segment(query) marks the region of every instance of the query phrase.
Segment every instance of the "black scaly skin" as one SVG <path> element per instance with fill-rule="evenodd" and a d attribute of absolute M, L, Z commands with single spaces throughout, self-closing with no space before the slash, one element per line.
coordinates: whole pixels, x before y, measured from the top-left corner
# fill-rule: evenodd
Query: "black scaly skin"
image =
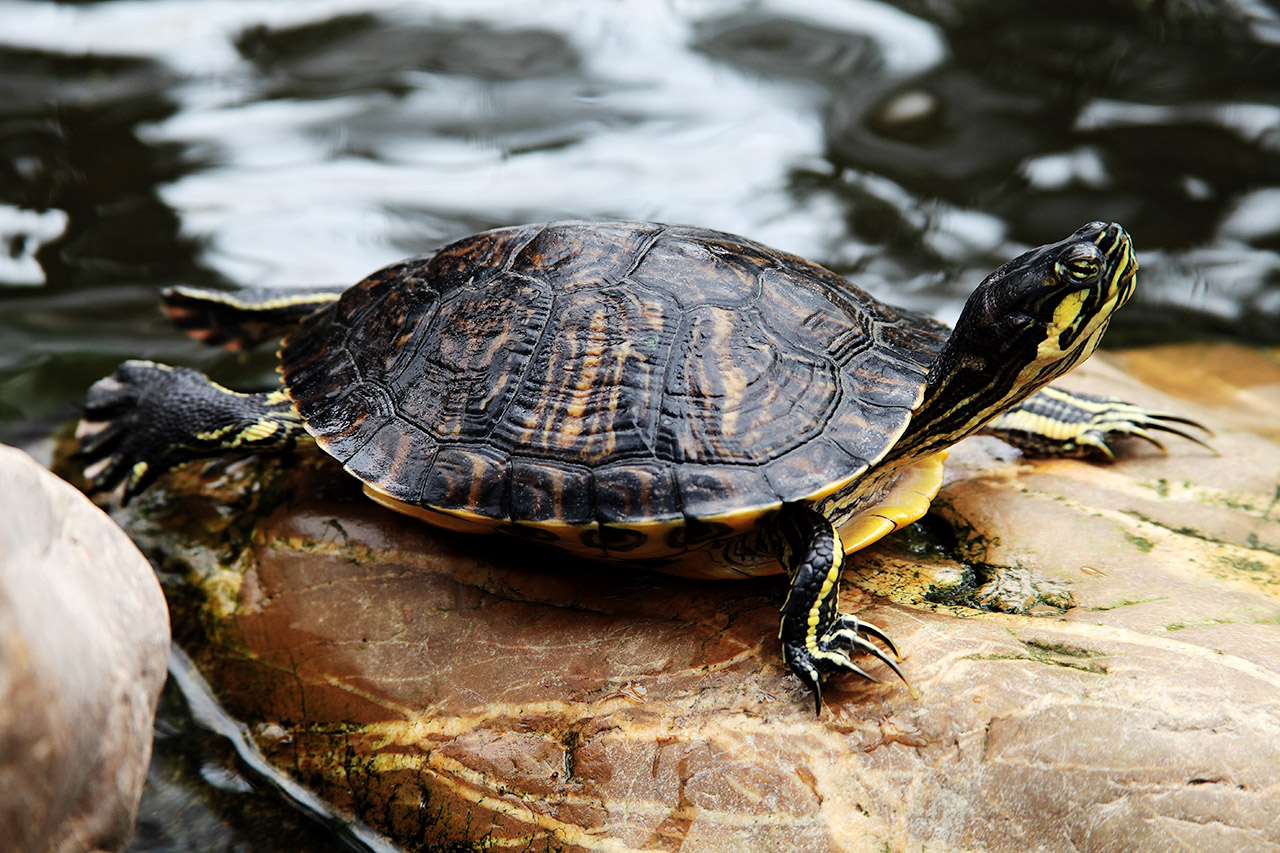
<path fill-rule="evenodd" d="M 81 445 L 76 457 L 84 462 L 92 493 L 105 491 L 124 483 L 123 502 L 127 502 L 165 472 L 188 461 L 219 456 L 234 451 L 266 452 L 291 449 L 305 430 L 292 404 L 283 392 L 240 394 L 221 387 L 196 370 L 133 360 L 123 363 L 114 374 L 95 383 L 89 390 L 77 436 Z"/>
<path fill-rule="evenodd" d="M 787 571 L 791 586 L 781 610 L 780 637 L 786 664 L 814 694 L 815 712 L 821 712 L 821 684 L 829 674 L 841 671 L 849 671 L 874 681 L 880 681 L 855 664 L 854 655 L 870 654 L 888 666 L 905 682 L 906 678 L 897 664 L 898 651 L 890 638 L 878 627 L 839 612 L 838 599 L 840 567 L 843 562 L 843 545 L 836 530 L 824 516 L 805 506 L 793 504 L 783 507 L 774 523 L 775 546 L 779 560 Z M 871 640 L 879 640 L 893 653 L 892 658 Z M 808 622 L 816 607 L 817 623 L 811 628 Z"/>

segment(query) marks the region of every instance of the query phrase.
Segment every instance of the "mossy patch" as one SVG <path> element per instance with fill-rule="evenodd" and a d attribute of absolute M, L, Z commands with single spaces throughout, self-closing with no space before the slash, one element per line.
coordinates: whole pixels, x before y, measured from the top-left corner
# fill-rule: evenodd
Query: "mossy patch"
<path fill-rule="evenodd" d="M 967 562 L 980 561 L 1001 543 L 1000 537 L 988 535 L 971 522 L 944 498 L 935 498 L 930 514 L 925 517 L 935 516 L 934 524 L 940 521 L 950 529 L 953 542 L 948 550 L 954 557 Z"/>
<path fill-rule="evenodd" d="M 1104 653 L 1099 652 L 1081 647 L 1059 642 L 1051 642 L 1043 640 L 1032 639 L 1023 641 L 1024 646 L 1045 654 L 1074 658 L 1090 658 L 1105 657 Z"/>
<path fill-rule="evenodd" d="M 1021 641 L 1025 653 L 988 654 L 970 655 L 966 659 L 981 660 L 1025 660 L 1047 665 L 1069 668 L 1096 675 L 1108 675 L 1107 665 L 1096 659 L 1110 656 L 1104 653 L 1067 644 L 1033 639 Z"/>
<path fill-rule="evenodd" d="M 1141 536 L 1126 532 L 1124 535 L 1126 540 L 1136 548 L 1144 553 L 1148 553 L 1154 549 L 1155 545 L 1152 541 Z"/>
<path fill-rule="evenodd" d="M 1280 556 L 1280 546 L 1276 546 L 1261 542 L 1257 534 L 1251 531 L 1246 538 L 1246 545 L 1251 550 L 1261 551 Z"/>
<path fill-rule="evenodd" d="M 1135 606 L 1158 601 L 1167 600 L 1169 596 L 1154 596 L 1154 597 L 1135 599 L 1124 597 L 1115 602 L 1105 605 L 1097 605 L 1089 607 L 1086 609 L 1097 612 L 1104 612 L 1126 607 Z"/>

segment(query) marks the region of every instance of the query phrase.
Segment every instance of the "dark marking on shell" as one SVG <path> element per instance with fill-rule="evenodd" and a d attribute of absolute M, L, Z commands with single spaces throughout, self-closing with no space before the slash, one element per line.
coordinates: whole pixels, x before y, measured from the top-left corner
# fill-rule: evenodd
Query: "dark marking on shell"
<path fill-rule="evenodd" d="M 514 523 L 501 525 L 500 529 L 505 533 L 510 534 L 529 541 L 545 544 L 553 544 L 562 541 L 562 537 L 554 530 L 544 527 L 540 527 L 529 524 Z"/>
<path fill-rule="evenodd" d="M 556 468 L 547 463 L 515 458 L 512 464 L 511 481 L 511 518 L 534 522 L 559 521 L 569 524 L 585 525 L 595 521 L 593 475 L 589 469 L 566 465 Z"/>
<path fill-rule="evenodd" d="M 637 551 L 649 543 L 650 537 L 637 530 L 614 527 L 607 524 L 586 531 L 583 536 L 583 543 L 613 557 L 625 557 L 629 553 Z"/>
<path fill-rule="evenodd" d="M 684 525 L 671 529 L 667 535 L 667 545 L 676 552 L 696 549 L 708 543 L 728 538 L 737 532 L 733 526 L 724 522 L 699 518 L 689 518 Z"/>
<path fill-rule="evenodd" d="M 443 510 L 465 510 L 488 518 L 503 520 L 510 518 L 510 464 L 506 455 L 485 446 L 471 446 L 441 445 L 423 488 L 422 502 Z"/>
<path fill-rule="evenodd" d="M 345 466 L 350 473 L 384 493 L 405 503 L 418 504 L 421 500 L 427 478 L 432 470 L 439 447 L 419 428 L 401 419 L 393 419 L 384 425 L 347 460 Z"/>
<path fill-rule="evenodd" d="M 656 460 L 638 460 L 631 463 L 615 464 L 598 469 L 595 474 L 596 513 L 601 523 L 621 523 L 644 519 L 659 521 L 679 519 L 682 515 L 682 504 L 673 465 Z"/>

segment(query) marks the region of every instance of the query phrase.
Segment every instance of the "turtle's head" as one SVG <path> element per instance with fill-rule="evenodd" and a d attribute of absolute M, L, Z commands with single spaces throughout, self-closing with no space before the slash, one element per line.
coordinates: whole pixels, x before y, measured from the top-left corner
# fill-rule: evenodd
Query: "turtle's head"
<path fill-rule="evenodd" d="M 967 301 L 949 342 L 930 369 L 924 400 L 913 421 L 913 435 L 926 435 L 930 447 L 942 446 L 977 431 L 989 420 L 1079 364 L 1094 351 L 1114 311 L 1132 296 L 1138 266 L 1129 236 L 1119 224 L 1092 222 L 1062 241 L 1034 249 L 1004 264 L 984 280 Z"/>
<path fill-rule="evenodd" d="M 987 277 L 967 301 L 953 337 L 966 362 L 987 361 L 993 373 L 1006 376 L 1005 390 L 1027 394 L 1069 371 L 1094 351 L 1114 311 L 1128 301 L 1134 289 L 1137 264 L 1130 237 L 1119 224 L 1093 221 L 1063 241 L 1038 248 L 1009 261 Z"/>

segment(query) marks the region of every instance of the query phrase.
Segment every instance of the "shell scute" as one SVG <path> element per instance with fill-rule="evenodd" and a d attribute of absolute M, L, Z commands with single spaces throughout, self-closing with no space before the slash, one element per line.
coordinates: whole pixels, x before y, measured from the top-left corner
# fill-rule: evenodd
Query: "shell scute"
<path fill-rule="evenodd" d="M 388 421 L 348 458 L 344 466 L 347 471 L 386 495 L 407 503 L 417 503 L 421 498 L 428 475 L 433 467 L 439 446 L 430 436 L 414 424 L 396 418 Z"/>
<path fill-rule="evenodd" d="M 580 287 L 596 287 L 618 282 L 649 249 L 655 238 L 664 230 L 662 226 L 651 224 L 638 226 L 632 223 L 594 223 L 588 231 L 583 230 L 580 223 L 552 223 L 540 229 L 535 236 L 512 257 L 509 268 L 511 272 L 554 283 L 558 292 L 569 293 Z"/>
<path fill-rule="evenodd" d="M 362 357 L 358 363 L 361 372 L 385 381 L 393 381 L 403 365 L 411 364 L 425 330 L 430 329 L 433 316 L 439 305 L 439 293 L 433 288 L 407 286 L 384 287 L 373 310 L 366 312 L 359 322 L 349 326 L 345 341 L 346 350 L 351 353 L 360 353 Z"/>
<path fill-rule="evenodd" d="M 769 258 L 760 253 L 747 251 L 745 246 L 739 245 L 736 252 L 726 243 L 703 232 L 690 233 L 681 229 L 666 229 L 638 262 L 629 277 L 651 288 L 665 292 L 686 308 L 702 305 L 716 305 L 726 307 L 743 307 L 758 299 L 760 292 L 759 275 L 770 266 Z"/>
<path fill-rule="evenodd" d="M 504 416 L 494 425 L 490 439 L 516 453 L 597 466 L 604 461 L 651 455 L 656 416 L 653 403 L 661 394 L 666 355 L 676 331 L 680 315 L 662 295 L 614 286 L 560 293 L 537 346 L 526 361 L 519 385 Z"/>
<path fill-rule="evenodd" d="M 885 448 L 895 441 L 901 430 L 900 426 L 909 420 L 911 412 L 910 407 L 895 407 L 852 394 L 842 396 L 823 435 L 827 442 L 835 445 L 850 458 L 863 461 L 866 466 L 873 464 L 883 456 Z M 805 455 L 815 451 L 820 455 L 823 444 L 805 448 Z M 838 469 L 842 475 L 849 473 L 847 468 Z M 832 476 L 832 481 L 840 478 Z"/>
<path fill-rule="evenodd" d="M 638 519 L 649 519 L 657 521 L 672 520 L 682 518 L 682 503 L 673 465 L 657 460 L 638 460 L 632 463 L 613 464 L 596 470 L 594 480 L 596 511 L 600 523 L 623 523 Z"/>
<path fill-rule="evenodd" d="M 514 459 L 511 471 L 511 519 L 515 521 L 536 522 L 558 521 L 571 525 L 586 525 L 595 521 L 593 475 L 589 469 L 521 459 Z"/>
<path fill-rule="evenodd" d="M 824 430 L 839 387 L 834 364 L 823 356 L 790 345 L 754 314 L 707 305 L 687 312 L 684 330 L 677 342 L 664 391 L 656 448 L 662 455 L 679 463 L 712 464 L 720 462 L 757 465 L 776 457 Z"/>
<path fill-rule="evenodd" d="M 812 442 L 772 462 L 764 468 L 763 474 L 767 479 L 772 490 L 779 495 L 796 495 L 817 496 L 834 488 L 842 479 L 851 480 L 866 471 L 870 463 L 866 458 L 857 456 L 853 451 L 857 448 L 846 449 L 827 436 L 820 436 Z"/>
<path fill-rule="evenodd" d="M 838 360 L 840 352 L 848 347 L 851 340 L 869 340 L 868 324 L 862 321 L 862 316 L 836 304 L 829 293 L 815 283 L 797 280 L 782 270 L 768 270 L 761 276 L 762 298 L 770 306 L 772 325 L 777 333 L 786 337 L 793 345 L 826 353 Z"/>
<path fill-rule="evenodd" d="M 540 226 L 527 225 L 498 229 L 474 235 L 444 247 L 418 264 L 403 269 L 398 265 L 387 268 L 395 278 L 407 279 L 424 269 L 429 272 L 429 280 L 436 282 L 445 288 L 458 283 L 483 282 L 503 273 L 520 250 L 540 233 Z M 381 273 L 375 273 L 370 278 L 378 277 Z"/>
<path fill-rule="evenodd" d="M 332 426 L 330 430 L 316 437 L 324 449 L 344 464 L 380 430 L 394 419 L 394 407 L 385 389 L 374 383 L 365 382 L 357 385 L 338 401 L 330 405 L 326 411 L 327 419 L 325 423 L 308 421 L 308 428 L 314 430 L 323 425 Z"/>
<path fill-rule="evenodd" d="M 344 293 L 342 298 L 328 309 L 345 330 L 357 327 L 369 313 L 380 309 L 382 300 L 388 292 L 403 288 L 417 288 L 426 286 L 421 277 L 427 258 L 410 258 L 392 264 L 373 273 Z"/>
<path fill-rule="evenodd" d="M 508 276 L 496 279 L 488 286 L 465 285 L 446 294 L 431 314 L 423 316 L 413 357 L 406 360 L 394 379 L 403 416 L 431 432 L 439 440 L 487 439 L 504 415 L 520 384 L 522 374 L 551 308 L 551 297 L 545 287 L 518 277 Z"/>
<path fill-rule="evenodd" d="M 922 376 L 927 373 L 935 355 L 945 342 L 949 332 L 946 327 L 928 317 L 902 312 L 887 318 L 883 318 L 875 324 L 875 336 L 878 352 L 885 354 L 892 353 L 897 360 L 911 367 Z M 919 343 L 923 337 L 933 344 L 923 349 Z"/>
<path fill-rule="evenodd" d="M 461 511 L 495 520 L 510 519 L 511 484 L 509 460 L 505 454 L 491 448 L 480 445 L 453 446 L 441 445 L 422 491 L 422 501 L 434 508 L 447 511 Z"/>
<path fill-rule="evenodd" d="M 863 350 L 852 357 L 844 367 L 843 373 L 850 388 L 854 389 L 857 402 L 876 407 L 886 408 L 913 409 L 919 402 L 923 393 L 923 384 L 926 373 L 912 364 L 905 364 L 897 353 L 876 347 Z M 866 417 L 870 422 L 884 417 L 871 412 Z"/>
<path fill-rule="evenodd" d="M 338 405 L 361 383 L 360 375 L 353 360 L 340 342 L 320 338 L 313 327 L 293 333 L 286 341 L 286 345 L 306 354 L 304 358 L 296 359 L 289 377 L 289 388 L 294 400 L 307 400 L 312 415 L 308 420 L 308 426 L 315 435 L 328 435 L 342 430 L 349 415 L 348 411 Z"/>
<path fill-rule="evenodd" d="M 677 481 L 683 503 L 687 506 L 698 506 L 697 518 L 741 516 L 753 517 L 766 510 L 778 506 L 781 500 L 758 470 L 747 467 L 685 465 L 677 469 Z"/>

